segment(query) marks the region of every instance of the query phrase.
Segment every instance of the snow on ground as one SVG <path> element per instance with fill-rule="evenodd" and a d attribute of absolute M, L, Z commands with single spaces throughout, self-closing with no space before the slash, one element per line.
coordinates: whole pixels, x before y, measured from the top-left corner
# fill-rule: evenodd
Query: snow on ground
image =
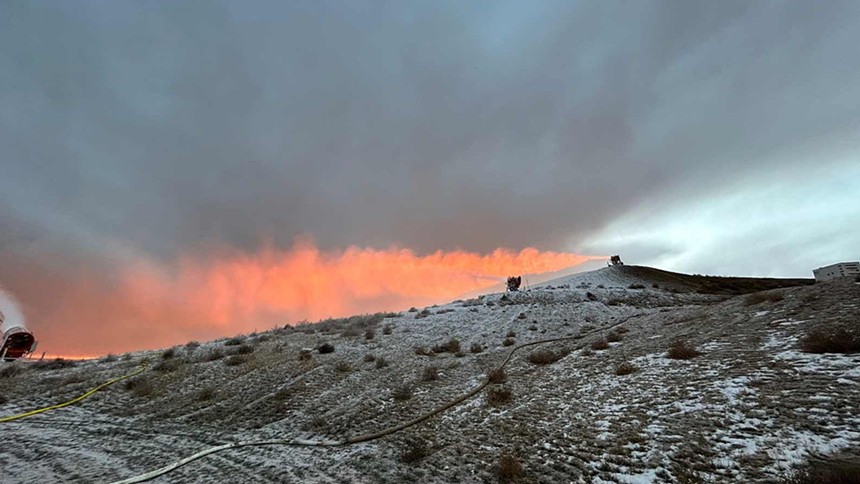
<path fill-rule="evenodd" d="M 181 468 L 162 482 L 494 482 L 500 452 L 515 454 L 525 466 L 525 482 L 570 482 L 661 483 L 687 479 L 711 482 L 772 482 L 810 455 L 858 451 L 860 420 L 860 355 L 812 355 L 800 352 L 796 341 L 813 325 L 858 321 L 855 305 L 860 288 L 852 284 L 781 289 L 785 300 L 747 306 L 743 298 L 668 292 L 612 268 L 569 277 L 515 295 L 492 294 L 386 318 L 377 324 L 372 338 L 348 328 L 282 330 L 240 337 L 251 353 L 235 365 L 215 355 L 241 347 L 226 339 L 176 349 L 177 368 L 150 369 L 145 377 L 149 390 L 117 384 L 78 405 L 3 426 L 4 449 L 0 456 L 5 482 L 106 482 L 156 468 L 209 446 L 240 440 L 300 438 L 338 440 L 376 431 L 410 420 L 477 386 L 513 347 L 503 345 L 508 336 L 517 344 L 598 330 L 598 334 L 545 346 L 566 356 L 547 366 L 529 363 L 530 347 L 515 355 L 506 370 L 511 399 L 494 407 L 487 396 L 495 387 L 424 423 L 376 441 L 340 448 L 256 447 L 215 454 Z M 100 382 L 137 368 L 148 357 L 152 368 L 169 360 L 157 351 L 79 363 L 75 368 L 44 370 L 28 367 L 13 377 L 0 377 L 0 416 L 65 400 Z M 690 360 L 669 360 L 665 352 L 675 339 L 685 339 L 703 354 Z M 623 339 L 606 350 L 591 350 L 590 344 L 623 321 Z M 453 338 L 460 340 L 461 353 L 416 354 L 415 347 L 429 349 Z M 328 341 L 336 351 L 300 359 L 302 348 L 316 348 Z M 631 362 L 639 370 L 619 377 L 614 371 L 621 362 Z M 437 366 L 439 379 L 424 381 L 424 369 Z M 406 463 L 402 455 L 417 448 L 422 458 Z M 411 399 L 394 398 L 403 386 L 412 390 Z"/>

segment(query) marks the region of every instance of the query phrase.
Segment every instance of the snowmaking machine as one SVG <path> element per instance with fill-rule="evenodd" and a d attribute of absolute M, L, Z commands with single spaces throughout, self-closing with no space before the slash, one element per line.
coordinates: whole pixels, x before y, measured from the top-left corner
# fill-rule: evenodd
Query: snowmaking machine
<path fill-rule="evenodd" d="M 20 325 L 6 324 L 4 313 L 0 312 L 0 336 L 2 336 L 2 344 L 0 344 L 0 361 L 9 360 L 25 357 L 35 350 L 37 343 L 32 333 L 24 327 Z"/>

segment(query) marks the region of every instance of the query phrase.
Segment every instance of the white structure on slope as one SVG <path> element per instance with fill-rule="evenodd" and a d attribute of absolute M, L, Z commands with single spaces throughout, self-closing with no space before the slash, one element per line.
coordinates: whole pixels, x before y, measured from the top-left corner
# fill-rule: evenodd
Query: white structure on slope
<path fill-rule="evenodd" d="M 847 277 L 853 278 L 860 277 L 860 262 L 843 262 L 819 268 L 813 270 L 814 276 L 816 281 L 824 281 Z"/>

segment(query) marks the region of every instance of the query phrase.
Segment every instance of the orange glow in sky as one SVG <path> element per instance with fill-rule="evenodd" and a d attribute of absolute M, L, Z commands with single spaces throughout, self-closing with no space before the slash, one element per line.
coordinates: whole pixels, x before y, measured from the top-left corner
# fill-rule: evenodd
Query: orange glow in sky
<path fill-rule="evenodd" d="M 123 272 L 109 298 L 81 285 L 77 294 L 70 295 L 60 306 L 69 323 L 38 335 L 41 347 L 54 353 L 97 354 L 179 344 L 191 339 L 204 339 L 270 328 L 300 321 L 380 311 L 391 311 L 449 301 L 465 293 L 495 285 L 509 275 L 542 273 L 563 269 L 594 258 L 571 253 L 548 252 L 527 248 L 517 252 L 499 249 L 487 254 L 458 251 L 440 251 L 420 256 L 407 249 L 392 248 L 383 250 L 355 247 L 334 251 L 321 251 L 309 240 L 298 240 L 290 250 L 264 249 L 257 253 L 232 252 L 206 256 L 186 255 L 170 266 L 150 261 L 138 261 Z M 76 326 L 86 326 L 86 331 L 75 331 Z"/>

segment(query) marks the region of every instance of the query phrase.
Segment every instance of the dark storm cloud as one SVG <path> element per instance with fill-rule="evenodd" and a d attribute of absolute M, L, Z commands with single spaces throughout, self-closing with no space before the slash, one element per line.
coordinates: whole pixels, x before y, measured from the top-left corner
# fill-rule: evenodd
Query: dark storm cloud
<path fill-rule="evenodd" d="M 110 251 L 115 258 L 140 252 L 168 258 L 191 247 L 218 242 L 253 249 L 264 238 L 287 247 L 296 235 L 310 234 L 324 247 L 400 244 L 420 251 L 458 247 L 484 251 L 498 246 L 559 248 L 672 187 L 688 184 L 706 186 L 742 176 L 752 163 L 803 163 L 814 150 L 824 162 L 856 148 L 850 138 L 860 127 L 860 57 L 856 55 L 860 14 L 857 2 L 564 2 L 74 2 L 4 2 L 0 10 L 0 189 L 1 259 L 18 257 L 32 245 L 87 255 Z"/>

